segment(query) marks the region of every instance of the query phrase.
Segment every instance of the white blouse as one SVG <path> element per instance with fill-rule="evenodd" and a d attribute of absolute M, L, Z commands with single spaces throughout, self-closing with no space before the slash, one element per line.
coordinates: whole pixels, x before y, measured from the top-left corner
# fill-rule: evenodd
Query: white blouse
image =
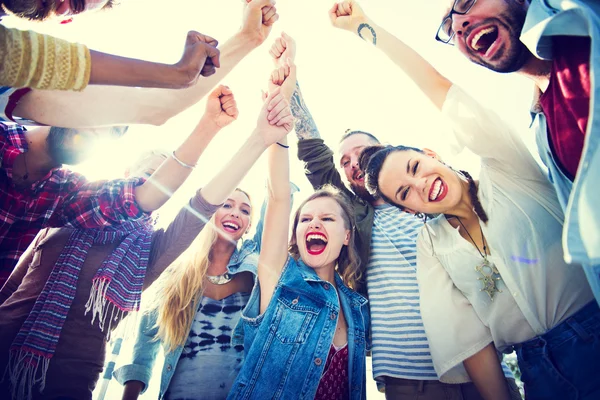
<path fill-rule="evenodd" d="M 484 261 L 473 244 L 467 241 L 451 226 L 443 215 L 428 223 L 430 236 L 424 228 L 418 239 L 417 274 L 421 297 L 421 311 L 436 370 L 442 381 L 452 383 L 460 382 L 464 373 L 462 362 L 493 341 L 500 351 L 543 334 L 563 321 L 591 301 L 593 297 L 581 266 L 565 264 L 561 241 L 563 214 L 551 184 L 517 134 L 493 112 L 483 107 L 458 87 L 454 86 L 449 89 L 442 111 L 452 125 L 458 144 L 469 149 L 482 158 L 478 192 L 479 199 L 489 218 L 488 224 L 480 223 L 491 254 L 488 258 L 498 270 L 502 280 L 496 281 L 498 290 L 492 299 L 482 289 L 481 274 L 474 269 Z"/>

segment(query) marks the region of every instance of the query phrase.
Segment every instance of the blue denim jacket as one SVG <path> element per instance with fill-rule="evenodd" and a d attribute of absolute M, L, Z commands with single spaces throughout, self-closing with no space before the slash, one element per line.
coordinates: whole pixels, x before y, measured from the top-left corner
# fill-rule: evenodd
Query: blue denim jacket
<path fill-rule="evenodd" d="M 312 268 L 307 267 L 304 263 L 289 257 L 267 310 L 259 316 L 260 286 L 257 282 L 232 339 L 234 345 L 243 343 L 246 354 L 245 361 L 227 399 L 314 399 L 317 389 L 334 336 L 341 304 L 348 326 L 349 363 L 348 368 L 350 399 L 357 400 L 366 398 L 366 357 L 369 323 L 369 313 L 366 299 L 345 286 L 336 273 L 337 292 L 332 285 L 320 279 Z"/>
<path fill-rule="evenodd" d="M 549 170 L 550 179 L 556 190 L 565 214 L 563 237 L 564 254 L 567 262 L 583 264 L 596 298 L 600 302 L 600 203 L 597 198 L 600 188 L 600 101 L 600 74 L 600 0 L 532 0 L 521 36 L 521 40 L 534 54 L 543 59 L 552 59 L 552 36 L 566 35 L 591 36 L 590 80 L 591 84 L 590 113 L 582 156 L 576 177 L 573 182 L 564 175 L 552 156 L 548 139 L 546 120 L 540 109 L 533 110 L 536 139 L 540 156 Z"/>
<path fill-rule="evenodd" d="M 158 331 L 156 324 L 157 313 L 153 311 L 142 315 L 134 345 L 132 362 L 114 371 L 114 378 L 123 385 L 129 381 L 136 380 L 144 383 L 143 393 L 147 389 L 151 379 L 153 367 L 161 345 L 160 341 L 155 339 Z M 235 274 L 243 272 L 250 272 L 256 276 L 258 261 L 258 244 L 253 240 L 245 240 L 240 249 L 235 251 L 230 260 L 227 269 L 230 274 Z M 184 346 L 179 346 L 175 350 L 165 353 L 165 360 L 161 376 L 159 398 L 162 399 L 169 386 Z"/>
<path fill-rule="evenodd" d="M 152 374 L 153 366 L 157 356 L 161 341 L 155 340 L 158 329 L 156 325 L 156 312 L 142 314 L 133 351 L 132 362 L 114 371 L 113 375 L 116 380 L 123 385 L 129 381 L 136 380 L 144 383 L 143 393 L 147 390 Z M 253 239 L 244 241 L 240 249 L 234 251 L 227 267 L 228 272 L 233 275 L 243 272 L 251 272 L 255 277 L 257 272 L 258 256 L 261 246 L 262 235 L 266 205 L 266 200 L 262 205 L 260 219 Z M 173 351 L 165 353 L 165 360 L 161 376 L 159 398 L 162 399 L 168 388 L 175 371 L 178 361 L 183 350 L 183 346 L 179 346 Z M 291 194 L 293 203 L 293 195 L 300 189 L 291 182 Z"/>

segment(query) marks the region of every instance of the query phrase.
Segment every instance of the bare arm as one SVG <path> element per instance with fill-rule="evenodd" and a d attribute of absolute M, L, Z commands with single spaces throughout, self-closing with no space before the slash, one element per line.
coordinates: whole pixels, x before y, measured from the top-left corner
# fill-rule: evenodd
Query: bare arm
<path fill-rule="evenodd" d="M 14 116 L 29 119 L 46 125 L 78 128 L 80 127 L 139 124 L 162 125 L 168 120 L 198 102 L 248 54 L 265 40 L 278 16 L 273 5 L 273 0 L 254 0 L 245 7 L 243 26 L 241 30 L 219 47 L 221 65 L 214 74 L 206 78 L 201 78 L 193 87 L 178 90 L 168 89 L 143 89 L 109 86 L 89 86 L 83 92 L 33 91 L 23 96 L 13 113 Z"/>
<path fill-rule="evenodd" d="M 192 31 L 187 35 L 184 53 L 180 61 L 173 65 L 164 64 L 121 57 L 90 50 L 91 62 L 90 84 L 94 84 L 141 87 L 172 88 L 177 89 L 191 86 L 196 83 L 200 75 L 209 76 L 215 73 L 215 68 L 219 66 L 219 52 L 216 48 L 218 42 L 211 37 Z"/>
<path fill-rule="evenodd" d="M 331 22 L 335 27 L 352 32 L 381 50 L 414 81 L 421 90 L 438 108 L 442 108 L 447 93 L 452 83 L 438 72 L 430 63 L 402 41 L 391 34 L 367 17 L 356 1 L 352 0 L 334 4 L 329 14 Z"/>
<path fill-rule="evenodd" d="M 219 86 L 210 95 L 206 108 L 206 112 L 192 133 L 178 148 L 174 153 L 178 160 L 190 166 L 195 165 L 199 158 L 215 135 L 225 126 L 237 119 L 238 111 L 233 94 L 227 87 Z M 135 188 L 135 196 L 137 204 L 146 212 L 152 211 L 162 206 L 190 175 L 192 169 L 181 164 L 173 157 L 169 157 L 152 175 L 145 183 Z"/>
<path fill-rule="evenodd" d="M 510 397 L 505 377 L 493 343 L 490 344 L 474 355 L 462 362 L 471 379 L 477 388 L 481 396 L 486 400 L 508 400 Z"/>

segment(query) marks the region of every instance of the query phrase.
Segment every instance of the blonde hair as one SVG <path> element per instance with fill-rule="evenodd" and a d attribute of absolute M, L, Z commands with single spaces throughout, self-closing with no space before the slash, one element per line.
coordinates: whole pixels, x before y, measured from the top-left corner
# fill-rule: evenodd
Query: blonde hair
<path fill-rule="evenodd" d="M 218 238 L 218 233 L 215 227 L 215 218 L 214 213 L 205 227 L 195 239 L 187 250 L 181 254 L 161 276 L 156 284 L 149 309 L 157 313 L 156 325 L 158 329 L 156 339 L 160 340 L 165 347 L 166 351 L 173 351 L 178 347 L 184 345 L 188 337 L 192 322 L 203 293 L 203 284 L 209 266 L 211 262 L 211 251 Z M 239 191 L 249 197 L 247 193 L 240 189 L 235 190 Z"/>

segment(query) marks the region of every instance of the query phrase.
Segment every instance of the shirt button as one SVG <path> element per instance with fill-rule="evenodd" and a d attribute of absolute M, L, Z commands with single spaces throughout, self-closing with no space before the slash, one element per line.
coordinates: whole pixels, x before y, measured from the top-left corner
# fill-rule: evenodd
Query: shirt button
<path fill-rule="evenodd" d="M 326 283 L 323 285 L 323 286 L 325 290 L 329 290 L 330 289 L 330 285 Z"/>
<path fill-rule="evenodd" d="M 336 314 L 335 313 L 331 313 L 330 315 L 330 319 L 333 320 L 337 319 L 336 318 Z"/>
<path fill-rule="evenodd" d="M 172 368 L 171 364 L 168 364 L 167 367 L 167 371 L 171 371 L 172 369 Z"/>
<path fill-rule="evenodd" d="M 296 298 L 297 299 L 293 299 L 291 303 L 294 305 L 296 305 L 298 303 L 298 299 Z"/>
<path fill-rule="evenodd" d="M 513 292 L 512 295 L 515 299 L 518 295 L 518 292 Z"/>
<path fill-rule="evenodd" d="M 320 366 L 322 363 L 322 359 L 320 358 L 316 358 L 314 361 L 315 365 Z"/>

